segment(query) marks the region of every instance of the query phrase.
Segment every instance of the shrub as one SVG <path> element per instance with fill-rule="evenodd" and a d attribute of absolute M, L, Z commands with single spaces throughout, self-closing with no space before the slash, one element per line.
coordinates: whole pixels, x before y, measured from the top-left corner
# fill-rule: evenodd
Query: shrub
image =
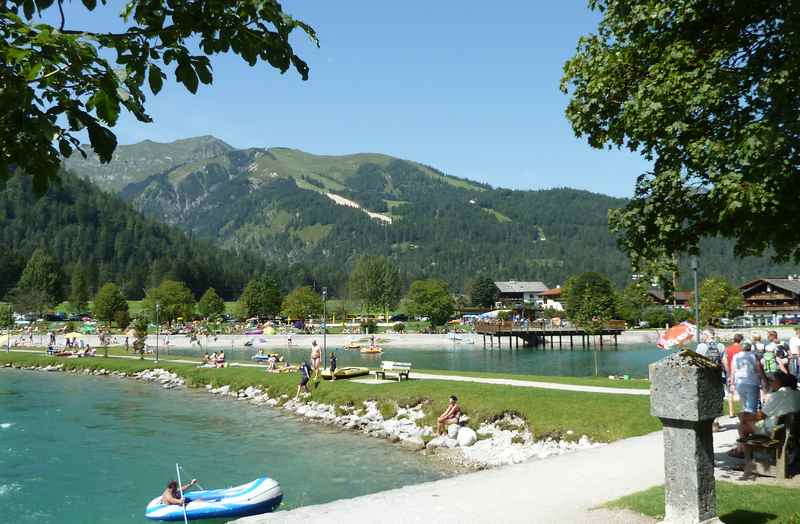
<path fill-rule="evenodd" d="M 377 332 L 378 327 L 376 322 L 372 319 L 361 323 L 361 329 L 363 333 L 374 334 Z"/>
<path fill-rule="evenodd" d="M 405 327 L 404 323 L 400 322 L 399 322 L 395 324 L 393 328 L 395 332 L 400 333 L 404 333 L 405 331 Z"/>
<path fill-rule="evenodd" d="M 114 320 L 118 328 L 124 330 L 130 323 L 130 316 L 128 311 L 117 311 L 114 315 Z"/>

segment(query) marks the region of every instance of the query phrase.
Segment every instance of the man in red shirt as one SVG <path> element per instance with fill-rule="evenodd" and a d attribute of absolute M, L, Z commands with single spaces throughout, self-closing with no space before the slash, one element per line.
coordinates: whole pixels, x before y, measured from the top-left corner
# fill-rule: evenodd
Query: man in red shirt
<path fill-rule="evenodd" d="M 735 394 L 734 378 L 732 370 L 732 361 L 734 356 L 738 353 L 742 351 L 741 343 L 743 339 L 743 335 L 737 333 L 733 338 L 733 344 L 726 347 L 723 362 L 726 374 L 728 387 L 728 398 L 729 416 L 734 417 L 734 392 Z"/>

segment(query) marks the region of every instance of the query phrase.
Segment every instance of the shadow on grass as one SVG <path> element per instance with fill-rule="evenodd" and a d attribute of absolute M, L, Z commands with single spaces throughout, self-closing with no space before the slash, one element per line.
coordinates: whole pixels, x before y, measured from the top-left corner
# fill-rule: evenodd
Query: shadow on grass
<path fill-rule="evenodd" d="M 761 512 L 738 509 L 719 516 L 720 519 L 726 524 L 765 524 L 771 522 L 778 517 L 776 514 L 766 513 Z"/>

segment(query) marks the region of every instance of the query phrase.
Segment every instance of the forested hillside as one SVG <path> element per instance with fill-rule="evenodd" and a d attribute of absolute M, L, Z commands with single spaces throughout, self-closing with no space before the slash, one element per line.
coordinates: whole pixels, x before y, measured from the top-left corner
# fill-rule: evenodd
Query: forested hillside
<path fill-rule="evenodd" d="M 620 286 L 630 280 L 631 272 L 627 258 L 617 247 L 607 225 L 607 210 L 623 205 L 624 200 L 573 189 L 521 191 L 496 188 L 447 175 L 426 165 L 378 154 L 322 156 L 284 148 L 235 150 L 210 136 L 178 141 L 173 155 L 169 145 L 146 142 L 121 148 L 122 163 L 66 162 L 75 173 L 118 190 L 119 195 L 150 217 L 183 228 L 197 238 L 209 239 L 229 249 L 252 250 L 277 266 L 300 265 L 306 273 L 322 277 L 335 293 L 341 294 L 355 259 L 362 254 L 383 254 L 397 261 L 406 285 L 414 278 L 443 277 L 458 291 L 479 272 L 501 279 L 541 280 L 552 286 L 563 282 L 568 276 L 590 270 L 606 274 Z M 705 275 L 720 274 L 740 283 L 756 275 L 798 272 L 796 267 L 775 265 L 766 258 L 734 259 L 729 242 L 713 239 L 704 243 L 701 271 Z M 158 173 L 148 155 L 156 155 L 164 169 Z M 681 278 L 686 286 L 689 276 L 686 270 Z M 217 148 L 223 150 L 217 156 L 208 156 Z"/>
<path fill-rule="evenodd" d="M 52 187 L 41 199 L 36 199 L 28 186 L 30 180 L 13 177 L 0 191 L 0 239 L 5 253 L 0 258 L 0 298 L 16 283 L 27 260 L 35 249 L 41 247 L 61 264 L 65 289 L 69 284 L 68 279 L 76 266 L 81 269 L 92 293 L 105 282 L 117 282 L 129 298 L 142 297 L 144 287 L 156 285 L 167 276 L 186 282 L 196 294 L 213 285 L 224 297 L 237 297 L 247 279 L 265 265 L 259 257 L 223 251 L 205 242 L 193 240 L 179 230 L 143 216 L 117 197 L 102 191 L 90 183 L 63 173 L 61 188 Z"/>

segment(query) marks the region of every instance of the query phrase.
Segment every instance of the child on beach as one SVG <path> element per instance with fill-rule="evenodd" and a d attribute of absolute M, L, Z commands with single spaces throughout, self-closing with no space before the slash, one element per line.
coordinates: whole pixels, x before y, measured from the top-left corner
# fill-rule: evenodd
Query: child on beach
<path fill-rule="evenodd" d="M 310 379 L 311 374 L 311 370 L 307 362 L 303 361 L 300 366 L 299 371 L 301 376 L 301 380 L 298 386 L 297 392 L 295 398 L 299 397 L 301 390 L 303 390 L 307 394 L 311 394 L 307 386 Z"/>
<path fill-rule="evenodd" d="M 334 381 L 336 380 L 335 375 L 335 373 L 337 365 L 337 361 L 336 357 L 335 352 L 331 352 L 330 359 L 330 366 L 331 380 Z"/>

